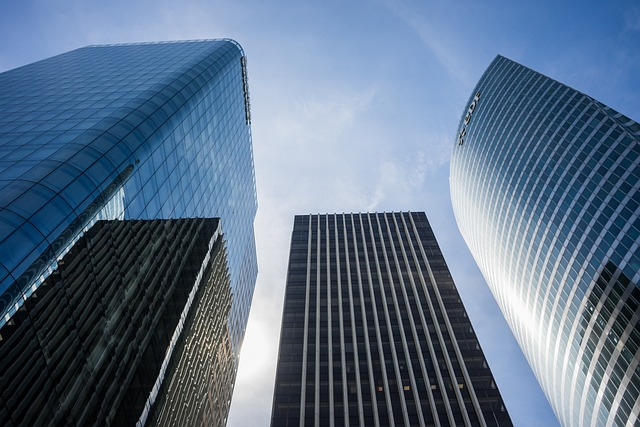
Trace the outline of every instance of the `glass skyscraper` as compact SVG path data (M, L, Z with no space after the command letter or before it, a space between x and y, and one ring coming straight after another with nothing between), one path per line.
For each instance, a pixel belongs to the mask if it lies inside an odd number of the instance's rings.
M241 47L232 40L201 41L130 44L86 47L0 74L0 342L0 379L0 425L20 424L37 415L35 408L44 408L52 414L48 421L67 419L69 423L116 423L122 420L155 420L166 425L182 422L224 424L257 272L253 224L257 206L252 151L246 58ZM178 375L181 384L193 384L196 370L209 395L186 401L191 405L209 405L216 413L198 407L193 413L159 413L158 401L168 408L185 395L162 379ZM96 399L105 399L87 418L72 408L80 377L90 382ZM43 296L52 294L51 289L71 307L67 311L36 316L31 310L43 310ZM28 394L38 387L28 369L20 372L20 366L30 366L37 359L41 376L51 375L48 394ZM111 241L93 236L106 224L131 223L133 231L112 232ZM193 226L169 232L176 222L192 218L219 222L200 225L205 231L193 232ZM106 360L117 355L131 364L114 367L122 376L105 376ZM169 275L137 277L151 263L157 263L158 271L181 272L174 280ZM100 314L89 332L79 320L90 307ZM143 327L155 327L137 342L124 332ZM66 257L77 259L78 245L89 245L88 256L70 266ZM109 388L98 382L119 378L117 399ZM140 320L121 330L113 325L120 319ZM71 274L81 274L85 282L57 280ZM206 301L217 312L202 311L196 301ZM149 248L126 245L140 238ZM125 292L113 307L113 293ZM16 354L28 342L31 353ZM213 354L201 355L200 346L206 346ZM64 378L55 376L56 369L66 369ZM182 362L189 364L189 375L183 372ZM129 256L112 262L124 250ZM154 291L163 296L161 302L153 299ZM173 352L174 359L162 359ZM195 385L185 388L194 393Z
M463 235L561 423L568 426L632 426L640 423L640 351L640 124L584 94L499 55L484 73L472 94L460 122L451 163L451 193L455 215Z
M276 426L512 426L511 422L475 334L425 214L406 213L368 213L295 216L292 236L271 425Z

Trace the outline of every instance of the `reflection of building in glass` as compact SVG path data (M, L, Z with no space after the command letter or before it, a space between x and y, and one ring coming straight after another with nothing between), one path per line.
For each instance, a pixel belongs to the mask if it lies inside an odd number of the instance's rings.
M462 119L451 163L451 192L456 219L466 240L559 419L565 425L638 425L640 410L640 249L640 125L588 96L503 57L497 57L484 74L475 89Z
M64 257L98 220L142 220L219 217L225 237L230 296L217 295L214 303L224 308L228 333L226 348L214 357L231 361L234 375L257 273L253 226L256 204L250 126L249 96L244 53L238 44L230 40L96 46L83 48L0 74L0 255L0 327L14 329L25 314L30 318L31 297L47 282ZM59 391L32 401L18 403L0 386L0 421L14 418L20 408L45 404L66 407ZM177 346L181 357L199 357ZM221 407L216 397L208 396L210 407ZM186 340L202 340L196 328ZM210 375L228 377L228 370L223 369ZM144 341L139 353L144 355L149 342ZM152 408L146 415L163 417ZM40 342L44 349L58 341ZM216 412L212 419L222 419L227 416ZM228 396L220 399L228 410Z
M220 242L212 251L209 278L201 292L195 294L193 302L193 313L185 319L185 325L190 325L184 332L184 339L175 347L174 356L170 359L164 384L152 409L151 425L174 426L204 425L225 426L235 380L235 362L227 323L232 301L224 243Z
M511 422L431 228L424 213L365 213L351 214L296 216L293 229L271 424L275 426L385 425L510 426Z
M58 268L50 274L14 316L1 328L0 354L6 415L3 425L43 425L64 421L71 425L103 424L131 425L148 420L149 408L162 425L224 425L225 408L233 387L234 372L233 355L230 350L227 321L231 300L224 245L216 219L180 219L140 221L97 221L58 263ZM222 409L217 401L225 401Z

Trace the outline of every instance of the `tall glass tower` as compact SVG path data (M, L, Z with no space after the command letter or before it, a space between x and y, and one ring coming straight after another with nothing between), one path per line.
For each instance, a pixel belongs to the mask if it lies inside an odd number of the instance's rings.
M484 73L472 94L460 122L452 157L450 184L454 210L459 227L562 425L585 426L638 425L640 410L640 248L640 125L590 97L499 55Z
M425 213L400 213L368 213L295 216L292 237L271 423L273 427L292 426L512 426L511 422Z
M0 354L0 424L7 425L66 419L69 424L137 422L224 424L257 272L253 224L257 206L253 164L246 60L242 48L232 40L130 44L86 47L0 74ZM201 375L199 382L231 381L230 389L209 384L203 399L188 399L168 379L181 377L180 384L192 384L194 368ZM77 387L86 387L95 404L78 412ZM48 311L45 295L57 295L62 312ZM189 405L209 405L210 411L183 412ZM118 381L119 392L106 387L101 381ZM42 375L34 377L24 366L38 366ZM201 310L198 302L206 302L216 313ZM161 412L158 402L165 408L180 407L180 411ZM48 385L39 394L36 377ZM94 313L90 324L80 320L89 312ZM116 357L122 362L119 366L106 363ZM213 353L204 356L198 349L203 346ZM220 395L205 395L217 389Z

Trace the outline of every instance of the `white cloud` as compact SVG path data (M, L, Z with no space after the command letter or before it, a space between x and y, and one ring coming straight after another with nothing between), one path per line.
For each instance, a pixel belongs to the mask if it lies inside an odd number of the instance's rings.
M254 121L254 148L259 201L259 209L255 224L259 266L259 274L255 291L253 304L242 353L228 425L254 425L257 419L262 419L262 425L267 425L271 407L285 283L289 244L294 215L319 212L340 206L347 208L356 204L357 177L345 175L350 159L340 155L341 151L353 151L353 146L360 146L360 141L351 141L351 146L345 145L345 134L349 134L372 105L376 92L373 88L353 89L317 87L292 95L280 90L276 93L264 94L270 100L268 109L263 109L259 100L255 105L254 117L260 117ZM289 87L283 83L278 89Z
M386 6L416 32L426 47L430 49L442 66L447 70L448 74L460 83L467 84L474 78L466 65L469 59L460 54L465 50L458 45L461 41L455 34L460 34L460 23L454 20L455 13L449 14L442 20L436 15L429 12L439 9L433 6L430 11L426 4L417 4L399 1L387 1Z
M375 89L371 88L361 90L347 89L347 90L319 88L302 94L291 95L285 104L280 106L276 111L274 119L275 125L269 137L271 139L278 139L283 143L290 143L296 148L303 146L308 150L317 150L334 144L347 127L353 125L355 118L367 110L375 97Z
M640 31L640 8L635 8L625 13L625 29L631 31Z

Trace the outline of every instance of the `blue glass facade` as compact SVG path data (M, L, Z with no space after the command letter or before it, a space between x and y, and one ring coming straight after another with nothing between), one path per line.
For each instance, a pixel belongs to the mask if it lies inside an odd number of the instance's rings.
M640 125L588 96L499 55L484 73L470 98L460 123L451 162L451 193L455 215L463 235L561 423L574 426L637 425L640 411L640 248Z
M115 425L142 423L158 425L225 423L257 272L253 222L257 208L252 151L246 59L240 46L231 39L86 47L0 74L0 354L0 425L88 424ZM177 245L149 236L149 252L138 248L122 261L119 247L133 252L125 237L112 238L113 244L91 243L87 261L70 269L68 264L104 219L132 225L137 220L165 220L165 228L176 218L219 218L224 238L223 260L213 257L210 246L206 252L191 250L203 236L179 233L171 235ZM76 274L72 287L59 285L61 278ZM214 277L202 291L196 292L202 277ZM186 300L184 288L194 295Z
M135 219L220 217L227 242L229 270L234 298L230 326L236 353L245 327L257 271L253 226L257 206L253 165L245 58L241 46L230 40L154 43L86 47L0 74L0 242L0 326L6 323L50 272L75 240L97 219Z

